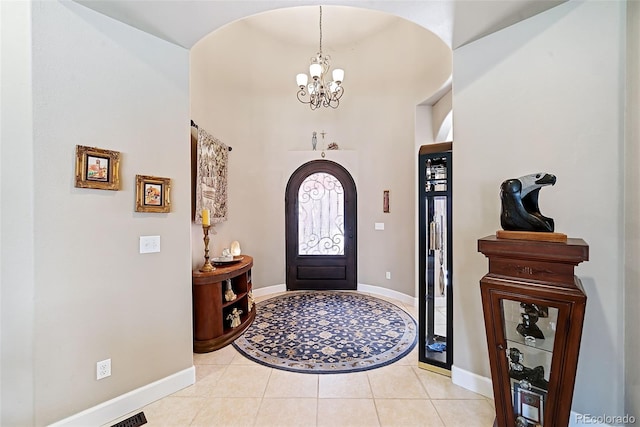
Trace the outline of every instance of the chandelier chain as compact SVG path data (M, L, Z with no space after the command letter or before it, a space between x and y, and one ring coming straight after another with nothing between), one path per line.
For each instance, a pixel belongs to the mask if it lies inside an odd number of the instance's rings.
M320 36L319 41L320 41L319 46L319 50L321 54L322 52L322 6L320 6L319 23Z

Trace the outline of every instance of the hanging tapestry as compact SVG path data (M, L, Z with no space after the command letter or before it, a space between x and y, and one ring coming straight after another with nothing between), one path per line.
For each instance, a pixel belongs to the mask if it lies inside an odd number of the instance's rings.
M198 225L202 223L202 209L209 209L211 223L218 223L227 220L227 186L228 164L228 147L216 138L212 136L200 127L198 130L197 153L196 166L197 170L196 181L196 198L195 221Z

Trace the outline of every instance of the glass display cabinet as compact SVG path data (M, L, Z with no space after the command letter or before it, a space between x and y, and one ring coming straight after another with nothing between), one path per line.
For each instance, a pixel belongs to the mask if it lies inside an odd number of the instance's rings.
M481 292L496 410L495 426L538 427L567 426L569 422L586 302L586 297L580 281L574 274L574 267L588 259L588 245L581 239L569 239L565 242L532 241L500 238L490 236L478 240L478 248L489 260L489 272L480 281Z
M452 288L452 230L451 226L452 214L452 170L451 143L422 145L419 154L419 308L419 366L449 375L453 359Z

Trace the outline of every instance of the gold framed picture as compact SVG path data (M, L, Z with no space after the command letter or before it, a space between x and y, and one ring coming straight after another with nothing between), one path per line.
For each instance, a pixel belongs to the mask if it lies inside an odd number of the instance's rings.
M168 178L140 175L136 175L136 212L166 213L170 212L170 179Z
M88 188L108 190L120 190L119 169L120 153L116 151L77 145L76 150L75 183L75 187L82 188Z

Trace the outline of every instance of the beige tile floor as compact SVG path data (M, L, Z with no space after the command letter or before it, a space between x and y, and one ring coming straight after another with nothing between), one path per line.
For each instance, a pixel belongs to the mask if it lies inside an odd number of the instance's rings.
M493 401L453 384L450 378L419 368L417 349L393 364L377 369L347 374L300 374L269 368L250 361L230 345L215 352L193 355L197 382L191 386L142 408L149 426L270 426L279 427L296 426L313 427L331 426L338 427L411 426L492 427L495 414ZM390 299L415 317L415 308Z

